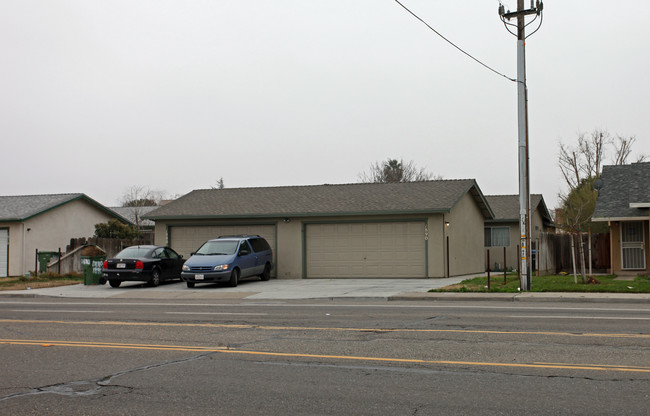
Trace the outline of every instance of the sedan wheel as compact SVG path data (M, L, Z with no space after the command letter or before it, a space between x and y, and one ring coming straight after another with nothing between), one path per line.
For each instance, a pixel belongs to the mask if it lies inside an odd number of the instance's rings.
M152 277L150 281L149 282L150 286L155 287L157 287L160 283L160 271L158 268L154 268L152 272Z
M118 288L121 284L121 282L120 280L112 279L109 281L110 286L114 288Z

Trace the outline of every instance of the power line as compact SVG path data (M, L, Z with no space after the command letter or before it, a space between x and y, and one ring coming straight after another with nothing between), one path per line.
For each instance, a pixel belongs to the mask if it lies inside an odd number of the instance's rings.
M506 75L494 69L473 56L452 42L440 33L421 18L409 9L403 4L398 0L394 0L398 4L414 17L429 28L429 29L459 51L492 72L505 78L513 82L517 82L517 80Z

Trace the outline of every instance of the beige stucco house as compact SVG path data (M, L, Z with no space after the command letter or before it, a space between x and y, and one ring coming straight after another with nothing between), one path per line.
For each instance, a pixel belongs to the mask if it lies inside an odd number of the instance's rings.
M599 191L592 220L606 222L610 225L610 249L612 274L649 274L650 267L650 162L627 165L604 166L600 179L595 182L594 187Z
M494 216L475 180L441 180L421 182L384 184L356 184L196 190L147 214L144 218L155 219L155 244L168 245L187 258L206 240L222 235L255 234L265 237L274 249L275 262L274 277L281 278L412 278L442 277L483 272L485 263L483 241L484 221Z
M486 199L494 213L494 218L485 220L485 246L490 255L490 270L503 269L504 263L504 247L506 252L505 261L506 269L517 270L519 258L518 247L520 243L519 206L519 195L487 195ZM536 270L550 271L551 261L544 261L549 253L542 252L546 246L542 242L542 233L555 233L555 226L542 194L531 194L531 247L536 250ZM537 256L537 250L541 252L541 256ZM550 265L545 268L545 264Z
M84 194L68 194L37 195L25 196L0 196L0 276L19 276L35 269L35 251L58 251L61 247L64 251L71 238L93 236L95 229L95 224L105 222L112 218L117 218L125 222L126 220Z

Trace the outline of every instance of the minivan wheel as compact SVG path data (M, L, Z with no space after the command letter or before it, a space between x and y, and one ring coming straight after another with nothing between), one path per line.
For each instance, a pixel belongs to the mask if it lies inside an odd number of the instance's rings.
M110 286L114 288L118 288L121 284L121 282L120 280L112 279L109 281Z
M186 282L187 288L194 288L195 286L195 282L186 281L188 282Z
M231 274L231 276L229 282L229 286L232 287L236 287L238 284L239 276L240 272L239 269L234 269Z
M266 264L263 272L260 276L260 277L262 281L266 281L270 280L271 266L268 264Z

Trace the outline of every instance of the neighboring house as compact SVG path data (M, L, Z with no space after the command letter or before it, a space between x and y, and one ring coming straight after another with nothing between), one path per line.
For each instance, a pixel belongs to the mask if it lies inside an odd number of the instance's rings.
M265 237L274 250L275 262L274 276L281 278L413 278L442 277L484 272L483 230L485 220L494 216L475 180L446 180L419 182L383 184L357 184L196 190L150 213L145 217L156 221L155 243L170 246L187 258L206 240L222 235L255 234Z
M40 251L58 251L60 247L64 249L72 237L91 237L95 231L95 224L105 222L112 218L116 218L126 222L122 217L82 193L62 194L19 196L0 196L0 276L13 276L22 275L34 270L36 248Z
M485 246L490 253L490 270L503 269L504 261L504 246L506 250L505 268L518 270L519 266L520 224L519 195L487 195L486 198L494 214L494 218L485 221ZM535 260L541 260L535 265L536 269L549 270L552 266L550 261L547 265L545 253L541 252L541 256L537 255L537 249L544 250L544 245L540 242L542 233L555 233L555 227L550 213L541 194L530 194L532 215L531 222L531 248L536 250Z
M592 221L608 221L611 230L610 243L611 263L612 273L616 274L627 273L647 273L650 269L648 265L650 248L649 242L650 224L650 163L636 163L629 165L604 166L600 179L595 182L594 186L598 191L598 195Z

